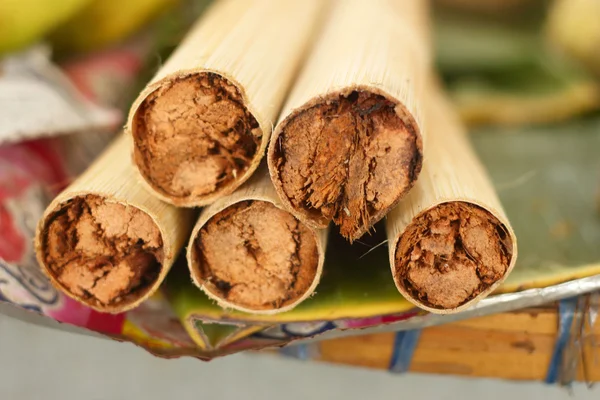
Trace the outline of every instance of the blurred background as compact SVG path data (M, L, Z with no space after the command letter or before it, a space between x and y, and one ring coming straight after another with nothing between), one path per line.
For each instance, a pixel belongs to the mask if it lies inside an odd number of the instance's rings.
M598 19L600 6L598 0L436 0L433 36L439 70L452 94L465 120L470 124L528 124L557 122L591 113L600 108L600 94L598 79L600 72L600 25ZM146 83L161 63L177 45L189 27L209 4L210 0L60 0L52 2L41 0L3 0L0 4L0 57L8 57L42 43L50 47L52 61L66 68L79 61L109 53L114 55L120 48L135 49L143 67L133 85L118 87L121 94L128 88L129 96L118 105L126 109L133 94Z
M582 384L575 384L571 390L535 383L511 383L498 380L457 378L411 374L399 375L361 368L337 367L280 358L270 355L240 355L205 363L192 359L158 360L135 346L38 327L0 314L0 398L15 399L61 398L121 399L130 398L232 398L238 396L254 398L381 398L385 396L446 399L499 398L565 399L574 393L578 399L600 398L599 388L589 390ZM65 116L53 126L44 121L46 102L33 109L37 119L16 110L10 121L0 120L0 143L11 140L5 132L19 132L20 137L31 138L88 130L101 133L80 160L73 160L73 173L80 171L118 129L133 98L173 50L210 1L197 0L0 0L0 93L0 104L7 105L14 100L8 90L29 71L37 78L44 77L65 104L53 102ZM435 46L437 67L463 120L475 132L490 129L551 126L568 135L570 123L587 124L598 119L600 107L600 0L436 0L432 42Z

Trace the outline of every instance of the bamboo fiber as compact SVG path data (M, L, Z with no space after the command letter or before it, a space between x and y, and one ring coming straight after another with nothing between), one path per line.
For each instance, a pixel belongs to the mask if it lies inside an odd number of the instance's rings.
M404 297L419 307L434 313L454 313L471 306L494 291L509 274L514 267L517 257L517 240L487 175L472 149L457 115L438 87L430 91L427 112L429 135L428 153L421 177L411 192L387 217L387 234L389 242L389 258L393 276L398 289Z
M307 227L282 208L271 182L265 165L248 182L231 195L220 199L203 210L193 230L187 250L188 263L194 283L222 307L257 314L274 314L290 310L310 296L318 285L323 267L327 238L327 230L317 230Z
M420 172L423 147L420 102L424 78L430 67L430 43L428 31L428 2L407 0L345 0L336 2L321 34L285 105L269 147L268 156L269 169L277 192L284 206L309 226L324 229L332 219L339 226L341 234L351 240L357 239L386 214L411 188Z
M222 0L216 2L192 29L186 38L135 101L129 114L127 129L132 135L134 143L134 160L148 189L161 199L173 204L186 207L208 205L220 197L231 193L252 175L262 159L276 118L316 27L324 4L323 0Z
M175 208L149 195L139 182L129 157L131 149L127 138L122 134L89 168L48 206L37 228L35 243L37 257L40 265L55 287L81 303L101 312L120 313L135 307L154 292L164 279L191 231L194 211Z

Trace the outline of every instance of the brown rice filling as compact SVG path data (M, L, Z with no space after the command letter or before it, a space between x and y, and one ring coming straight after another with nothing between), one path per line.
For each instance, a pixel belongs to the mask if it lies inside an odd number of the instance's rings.
M351 240L357 239L386 214L412 187L421 169L421 152L419 140L414 130L406 125L397 113L396 104L382 96L367 92L356 91L347 96L337 96L301 112L288 122L283 129L274 148L274 162L277 172L276 182L294 207L307 217L324 226L331 221L338 225L343 236Z
M255 310L264 310L277 309L292 303L305 294L312 284L316 276L318 264L318 251L314 233L290 214L265 201L246 201L229 207L215 216L201 229L195 242L197 259L203 283L212 293L235 305Z
M104 201L101 197L90 195L73 199L50 217L43 233L42 242L45 263L58 282L73 295L95 306L114 306L141 296L156 280L159 275L163 256L161 235L158 228L148 215L138 209L121 204Z
M466 303L505 276L512 257L512 245L505 228L499 220L488 212L477 206L462 202L451 202L439 205L418 216L407 228L397 245L395 259L395 280L413 297L429 307L443 309L453 309Z
M195 201L236 183L249 167L259 148L262 134L257 121L245 107L241 93L235 86L222 77L213 73L200 73L173 80L149 95L137 111L134 122L135 161L144 177L156 190L173 199L176 205L194 205Z

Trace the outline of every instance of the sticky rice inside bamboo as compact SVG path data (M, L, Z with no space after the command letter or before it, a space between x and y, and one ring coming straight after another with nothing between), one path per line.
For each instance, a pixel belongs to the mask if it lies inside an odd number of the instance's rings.
M416 217L403 233L396 247L394 276L397 283L413 298L430 308L447 309L454 309L467 303L505 277L512 258L512 243L506 227L494 216L484 209L473 204L458 201L439 204Z
M260 158L259 152L262 132L256 119L247 109L240 89L221 75L210 72L199 72L168 80L144 99L134 116L132 133L134 138L134 159L144 179L156 190L177 205L190 205L209 195L237 186L238 181L256 160Z
M196 282L223 305L248 311L277 310L293 305L309 295L320 275L318 239L314 231L308 228L290 214L266 201L248 200L233 204L209 219L193 241L192 258L192 273Z
M276 183L293 208L323 228L331 221L340 227L340 233L351 240L361 236L407 193L414 184L421 170L422 158L422 146L420 137L414 126L403 117L407 114L403 107L384 95L365 88L356 88L342 93L331 94L312 105L305 107L282 123L277 142L271 145L270 160Z
M163 261L163 242L159 228L148 214L132 206L108 201L98 195L85 195L70 199L49 215L41 232L41 253L46 269L63 288L73 296L98 309L117 308L122 305L132 303L152 289L160 275Z

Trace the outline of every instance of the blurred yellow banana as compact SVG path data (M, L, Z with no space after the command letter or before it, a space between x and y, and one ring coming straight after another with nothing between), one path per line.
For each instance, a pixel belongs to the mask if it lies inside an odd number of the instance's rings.
M600 0L555 0L550 10L547 25L547 30L550 40L567 52L585 63L598 74L600 74Z
M91 0L0 0L0 54L16 50L33 43L41 38L49 31L53 29L87 4Z
M82 52L95 50L120 41L138 30L162 12L179 1L177 0L95 0L52 33L50 38L56 49L60 52Z

